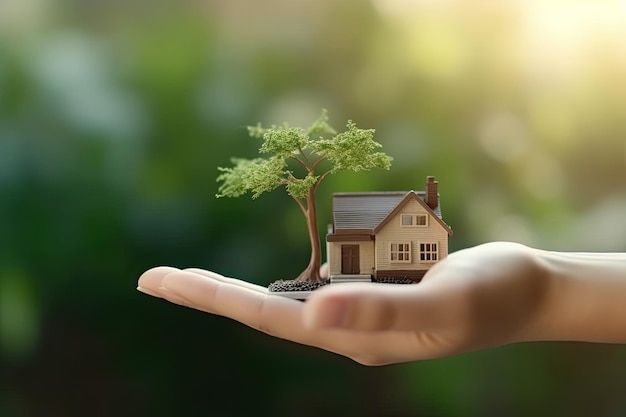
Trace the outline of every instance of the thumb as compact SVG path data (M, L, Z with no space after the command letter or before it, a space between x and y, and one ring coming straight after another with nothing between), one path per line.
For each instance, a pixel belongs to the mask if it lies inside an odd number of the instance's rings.
M446 308L446 303L441 292L425 283L408 285L370 283L347 283L345 284L335 284L316 291L305 303L303 314L304 325L312 329L340 329L362 331L383 331L387 330L406 331L415 330L428 331L439 329L450 320L450 310Z

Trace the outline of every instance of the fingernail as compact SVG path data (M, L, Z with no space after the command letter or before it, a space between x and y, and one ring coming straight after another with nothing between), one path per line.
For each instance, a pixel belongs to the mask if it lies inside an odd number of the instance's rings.
M163 297L161 295L157 293L142 287L138 286L136 289L141 292L154 297L161 298Z

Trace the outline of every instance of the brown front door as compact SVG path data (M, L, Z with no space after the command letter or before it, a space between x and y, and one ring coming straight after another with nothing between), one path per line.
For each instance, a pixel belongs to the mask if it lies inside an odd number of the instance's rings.
M360 245L342 245L341 248L342 257L341 264L341 274L360 274L359 246Z

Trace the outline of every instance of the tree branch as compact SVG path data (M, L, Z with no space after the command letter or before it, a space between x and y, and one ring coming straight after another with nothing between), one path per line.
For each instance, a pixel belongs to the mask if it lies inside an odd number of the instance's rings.
M297 180L298 180L292 173L291 171L287 171L287 178L283 178L280 183L283 185L287 186ZM305 205L302 200L289 193L288 193L296 202L300 208L305 217L307 217L308 213L308 209Z
M314 194L317 190L319 186L323 181L331 172L331 170L329 170L320 176L317 182L313 188L313 189Z
M292 195L291 196L296 202L300 208L304 216L307 217L307 213L308 211L301 199L298 198Z
M298 180L299 179L295 177L291 171L286 171L287 178L284 178L282 184L288 185L289 184Z
M302 147L299 147L299 151L306 161L306 164L305 169L310 172L310 171L314 169L315 168L309 168L311 165L311 163L309 159L302 149Z
M307 165L300 159L294 156L290 156L289 159L291 159L295 161L301 165L306 171L309 171L309 169Z
M313 170L321 163L327 159L326 157L320 157L319 159L315 161L311 167L311 170Z

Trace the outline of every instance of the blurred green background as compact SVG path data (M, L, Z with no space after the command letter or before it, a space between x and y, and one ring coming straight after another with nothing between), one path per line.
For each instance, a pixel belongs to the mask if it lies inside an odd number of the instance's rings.
M317 193L322 224L330 219L330 196L333 191L422 189L427 174L439 179L445 220L453 227L452 251L490 240L510 240L552 250L626 251L626 2L621 1L354 0L178 1L2 0L0 12L0 417L47 416L379 416L626 415L626 351L623 347L566 343L519 345L420 363L368 368L326 352L275 339L228 320L162 302L134 291L139 274L152 266L202 267L262 284L296 275L308 262L309 248L304 221L296 205L280 190L257 199L215 199L217 165L227 165L231 156L254 157L258 143L248 138L244 126L258 122L307 125L328 107L332 125L341 129L349 118L363 128L377 128L377 138L395 160L391 171L336 175Z

